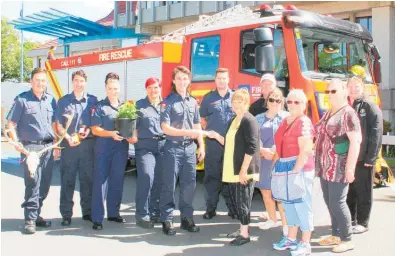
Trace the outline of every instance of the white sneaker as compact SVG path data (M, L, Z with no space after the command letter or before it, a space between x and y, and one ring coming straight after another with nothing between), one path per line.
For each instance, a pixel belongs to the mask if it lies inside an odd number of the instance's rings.
M259 224L259 228L263 230L266 230L277 227L281 224L279 222L275 222L271 220L269 220L267 221Z
M369 229L361 225L357 225L353 227L352 226L352 230L353 234L361 234L367 232Z

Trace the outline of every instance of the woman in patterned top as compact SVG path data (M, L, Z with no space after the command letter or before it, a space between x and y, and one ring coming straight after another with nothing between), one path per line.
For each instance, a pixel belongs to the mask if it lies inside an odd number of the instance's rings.
M256 183L256 187L260 189L268 216L268 220L260 224L259 229L266 230L279 226L276 214L276 201L272 198L271 181L271 171L275 152L274 139L274 135L281 123L290 113L284 110L284 97L282 92L279 88L275 88L268 96L265 106L269 110L256 116L260 129L260 154L261 158L260 165L260 175L259 182ZM288 228L283 207L281 202L277 202L278 207L282 222L283 228L283 235L287 237Z
M315 152L316 157L315 161L317 174L320 178L324 199L330 213L332 226L332 235L320 241L320 245L336 245L331 251L341 253L355 248L351 241L351 215L348 207L346 201L349 183L353 182L355 169L356 164L360 148L361 139L361 130L358 117L354 109L348 105L346 84L342 81L334 78L327 86L325 92L329 97L329 101L331 105L331 109L325 113L322 119L316 126L317 136Z
M287 194L286 199L282 199L288 225L288 237L284 236L280 242L273 244L273 248L277 250L282 250L291 249L291 255L311 255L311 248L310 244L311 234L314 228L313 224L312 201L311 195L314 176L314 161L312 152L313 146L314 128L309 118L304 114L307 104L307 98L303 91L299 89L295 89L289 93L286 101L290 115L281 124L275 134L276 155L277 161L273 167L279 171L275 173L281 177L286 176L286 184L280 183L276 185L276 181L272 179L272 186L273 196L278 195ZM299 226L302 232L301 242L297 243L297 235ZM294 200L290 198L295 196L297 191L302 198L299 200ZM293 170L288 170L291 166Z

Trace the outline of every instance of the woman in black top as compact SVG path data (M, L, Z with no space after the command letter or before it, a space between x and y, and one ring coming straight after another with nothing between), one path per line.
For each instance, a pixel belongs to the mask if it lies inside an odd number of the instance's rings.
M242 245L250 241L248 229L250 221L250 211L252 198L254 190L255 182L259 178L260 156L259 151L260 147L259 142L259 127L256 119L248 111L250 96L247 90L241 89L233 94L231 99L232 109L236 115L231 122L224 137L213 131L208 132L208 137L218 140L225 148L224 152L223 171L223 182L229 183L232 207L237 210L238 217L241 223L239 230L233 233L228 235L228 237L236 238L229 244L236 246Z

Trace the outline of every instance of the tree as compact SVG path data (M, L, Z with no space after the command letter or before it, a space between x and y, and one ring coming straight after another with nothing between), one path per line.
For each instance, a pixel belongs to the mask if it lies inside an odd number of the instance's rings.
M19 33L13 28L13 26L7 23L7 18L2 17L1 24L1 81L14 80L20 80L20 68L21 44L19 39L20 37ZM28 73L32 71L33 64L32 59L27 57L26 53L34 48L40 44L36 42L26 41L24 43L24 81L28 81L29 77Z

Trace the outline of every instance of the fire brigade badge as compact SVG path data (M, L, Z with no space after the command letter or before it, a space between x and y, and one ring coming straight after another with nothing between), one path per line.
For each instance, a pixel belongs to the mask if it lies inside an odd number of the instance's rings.
M95 111L96 113L96 108L92 108L91 111L91 115L93 118Z

